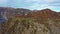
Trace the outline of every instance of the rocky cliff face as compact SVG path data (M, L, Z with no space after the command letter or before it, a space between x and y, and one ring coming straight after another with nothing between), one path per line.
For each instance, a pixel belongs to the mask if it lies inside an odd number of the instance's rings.
M58 12L53 11L49 9L46 9L33 11L27 9L23 9L17 8L19 9L9 8L0 8L0 15L4 17L6 19L7 18L9 20L4 21L6 22L0 23L0 34L60 34L60 13Z

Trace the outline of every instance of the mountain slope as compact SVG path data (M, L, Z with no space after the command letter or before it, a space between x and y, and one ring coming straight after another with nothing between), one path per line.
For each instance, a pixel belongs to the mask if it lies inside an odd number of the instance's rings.
M18 9L10 8L6 8L0 7L0 16L2 16L2 18L9 19L4 21L5 22L0 23L0 34L60 34L60 12L56 12L49 9L38 10L32 11L27 9L17 8Z
M34 18L60 18L60 14L59 14L56 12L49 9L45 9L41 10L38 10L33 12L29 15L27 16L30 16Z

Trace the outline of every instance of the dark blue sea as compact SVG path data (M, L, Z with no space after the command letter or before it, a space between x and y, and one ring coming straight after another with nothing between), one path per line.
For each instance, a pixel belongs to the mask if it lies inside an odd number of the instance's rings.
M0 18L0 23L2 23L6 20L4 18Z

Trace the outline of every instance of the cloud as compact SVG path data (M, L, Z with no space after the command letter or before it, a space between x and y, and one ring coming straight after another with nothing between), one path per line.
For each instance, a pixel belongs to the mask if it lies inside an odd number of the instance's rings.
M54 9L56 8L60 8L60 0L0 0L0 6L6 6L17 7L21 8L34 9L41 9L48 8L56 10Z
M7 0L0 0L0 3L3 3L9 1Z
M49 8L56 8L60 7L60 0L27 0L24 2L29 3L35 3L28 7L31 9L38 9Z
M7 4L8 0L0 0L0 7L4 7L8 5Z

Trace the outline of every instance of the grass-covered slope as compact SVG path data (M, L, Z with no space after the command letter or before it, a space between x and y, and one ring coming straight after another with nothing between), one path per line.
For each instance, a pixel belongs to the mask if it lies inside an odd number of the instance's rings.
M43 19L43 18L36 19L32 18L21 18L14 17L10 18L0 26L1 27L0 32L0 34L60 34L60 20L56 19L52 19L46 18Z

